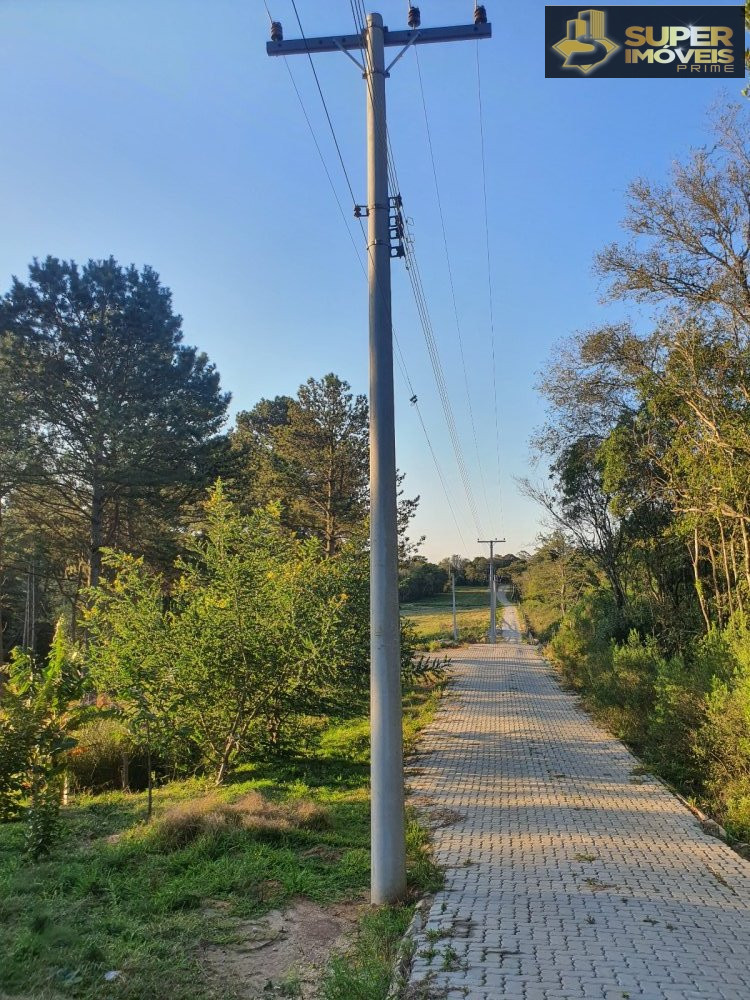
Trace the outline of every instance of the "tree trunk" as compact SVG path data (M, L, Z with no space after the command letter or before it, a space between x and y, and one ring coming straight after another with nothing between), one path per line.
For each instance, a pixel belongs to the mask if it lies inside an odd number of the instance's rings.
M325 548L326 557L330 558L334 555L335 539L335 521L333 511L333 492L334 460L333 449L331 449L329 455L329 461L327 485L326 505Z
M722 601L718 581L716 565L716 559L713 546L710 540L706 544L709 555L714 593L714 597L718 621L721 628L724 618L723 614Z
M735 531L733 530L730 542L730 552L734 585L738 605L740 613L744 614L744 608L742 594L742 589L738 584L739 578L737 566L737 561L735 547Z
M232 751L235 745L241 714L239 711L236 716L224 746L215 782L217 786L222 784L226 776L228 769Z
M746 527L744 519L740 518L740 525L742 533L744 554L745 574L749 589L750 587L750 548L748 543L748 539Z
M734 613L733 588L732 581L730 573L726 540L723 524L720 518L717 518L720 532L722 551L722 559L727 588L728 608L730 616Z
M622 611L625 605L625 595L623 587L618 574L613 568L608 568L606 574L612 587L618 611Z
M129 755L127 751L123 751L121 759L121 766L120 770L121 782L121 789L124 791L129 791Z
M150 729L150 724L147 718L146 725L146 744L147 766L147 814L146 821L149 823L152 817L153 805L153 792L152 767Z
M4 652L4 627L3 610L4 588L4 573L3 569L4 549L2 512L2 498L0 495L0 667L1 669L5 659ZM2 686L2 675L0 671L0 691Z
M695 587L699 602L701 611L705 622L707 633L711 628L711 622L706 607L702 589L702 584L699 574L699 549L698 532L697 527L694 530L694 550L688 545L694 574Z
M232 749L234 744L234 735L232 734L226 743L222 755L216 777L215 782L217 786L223 784L227 772Z
M93 487L90 523L89 587L98 587L101 572L101 551L103 536L103 520L104 492L100 483L96 480Z

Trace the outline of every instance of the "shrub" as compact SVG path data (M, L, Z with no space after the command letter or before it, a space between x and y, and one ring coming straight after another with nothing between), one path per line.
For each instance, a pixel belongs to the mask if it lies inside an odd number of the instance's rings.
M634 629L629 635L627 642L622 645L613 644L610 659L610 668L599 673L595 681L594 696L602 707L610 710L616 722L616 730L621 737L631 743L641 747L647 742L648 720L654 704L656 676L665 663L652 636L643 641Z
M744 801L750 794L750 672L743 668L729 682L716 679L706 699L704 720L696 736L695 753L704 770L706 791L720 818L730 827L735 823L742 828L742 836L750 836L750 827L745 826L744 818L748 807Z
M95 716L75 734L77 744L69 753L69 769L71 776L78 787L98 789L117 787L129 788L131 767L134 763L140 773L145 765L128 728L119 719L103 716Z

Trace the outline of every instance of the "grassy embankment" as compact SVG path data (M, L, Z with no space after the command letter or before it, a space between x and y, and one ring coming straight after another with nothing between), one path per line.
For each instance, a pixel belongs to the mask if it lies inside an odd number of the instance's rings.
M412 621L422 648L433 651L454 646L451 595L450 591L443 594L401 606L401 614ZM457 624L460 644L480 642L485 641L489 627L489 596L487 587L456 587Z
M0 825L0 993L36 1000L119 998L123 1000L148 1000L166 993L173 1000L221 1000L234 996L233 983L208 979L200 949L236 942L239 922L303 897L319 903L366 899L369 882L369 813L367 720L361 717L327 729L313 753L276 762L245 766L220 790L201 780L173 782L156 791L154 822L145 825L145 794L110 793L77 797L63 811L63 836L48 859L34 863L24 854L22 823ZM367 912L347 961L333 961L321 989L326 1000L384 998L398 943L409 921L410 905ZM430 859L424 831L413 821L408 830L409 882L415 895L440 883L439 874ZM439 699L439 687L421 686L405 696L407 746L429 720ZM293 982L270 988L269 996L298 995Z

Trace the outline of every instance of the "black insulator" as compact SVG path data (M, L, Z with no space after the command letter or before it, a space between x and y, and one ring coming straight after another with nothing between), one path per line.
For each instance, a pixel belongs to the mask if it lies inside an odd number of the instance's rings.
M275 42L279 42L283 41L283 31L282 24L277 21L271 21L271 41Z
M487 14L486 9L484 5L476 5L474 11L474 24L487 24Z
M409 7L407 20L409 28L414 29L418 28L421 23L420 9L417 7L410 6Z

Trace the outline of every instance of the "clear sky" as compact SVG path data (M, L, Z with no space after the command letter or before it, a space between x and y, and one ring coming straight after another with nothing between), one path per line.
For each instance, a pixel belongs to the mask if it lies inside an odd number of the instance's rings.
M7 288L12 273L23 277L31 257L49 254L81 261L113 254L121 263L152 264L172 291L187 337L215 360L237 411L264 397L293 392L304 379L334 370L361 393L367 388L367 314L365 282L282 60L265 56L268 22L262 0L0 0L0 136L0 287ZM740 81L700 78L668 80L544 79L544 5L534 0L486 4L495 35L480 48L487 161L500 422L501 477L498 489L485 252L475 42L422 46L420 54L481 461L474 447L413 52L397 63L388 84L389 124L406 213L411 217L427 298L484 532L507 537L506 550L531 546L539 529L539 513L517 490L514 478L528 473L528 438L544 416L534 385L556 340L624 311L602 307L591 267L594 253L618 234L627 182L640 175L663 180L672 161L708 139L709 112L718 98L739 99ZM397 448L408 491L423 497L414 532L427 535L427 556L480 552L453 456L406 274L398 260L394 265L394 325L467 545L461 543L406 389L397 372ZM318 72L358 201L365 200L364 82L349 59L337 53L316 56ZM288 59L348 217L351 203L306 57ZM353 32L348 0L296 0L306 35ZM472 0L420 0L423 26L471 21ZM390 28L405 28L406 0L383 0L376 6ZM268 0L287 37L299 36L290 0Z

